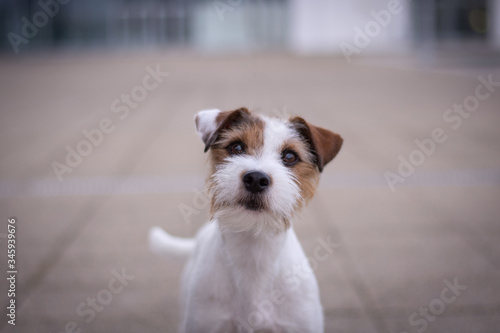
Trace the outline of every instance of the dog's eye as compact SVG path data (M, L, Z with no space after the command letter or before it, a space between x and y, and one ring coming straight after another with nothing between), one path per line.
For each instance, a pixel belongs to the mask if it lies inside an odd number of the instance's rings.
M299 160L298 156L297 155L294 151L289 150L285 150L282 154L282 159L285 166L292 166L296 164Z
M242 142L234 142L230 144L227 149L228 151L231 155L240 154L244 153L244 146Z

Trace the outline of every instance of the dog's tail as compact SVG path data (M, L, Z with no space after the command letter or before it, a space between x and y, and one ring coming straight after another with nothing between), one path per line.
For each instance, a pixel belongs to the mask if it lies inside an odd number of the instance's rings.
M194 250L195 246L195 240L191 238L182 238L173 236L169 234L160 227L155 226L149 230L149 245L152 252L163 255L181 262L184 262Z

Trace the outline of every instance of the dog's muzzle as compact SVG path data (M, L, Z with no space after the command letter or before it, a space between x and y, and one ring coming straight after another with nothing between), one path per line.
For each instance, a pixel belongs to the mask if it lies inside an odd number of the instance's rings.
M243 175L242 180L245 190L246 194L241 199L239 203L247 209L253 211L262 211L267 209L267 206L265 198L263 194L267 188L271 185L271 181L270 177L266 174L262 172L258 171L248 171Z

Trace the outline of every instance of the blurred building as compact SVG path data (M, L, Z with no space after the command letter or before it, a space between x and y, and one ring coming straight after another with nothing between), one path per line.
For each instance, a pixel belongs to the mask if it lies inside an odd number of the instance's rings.
M96 47L156 47L183 48L212 52L282 49L306 54L315 53L339 54L360 51L368 53L397 53L415 50L451 50L463 48L489 50L500 49L500 0L356 0L344 1L320 0L126 0L0 0L0 49L6 52L28 52L41 49Z

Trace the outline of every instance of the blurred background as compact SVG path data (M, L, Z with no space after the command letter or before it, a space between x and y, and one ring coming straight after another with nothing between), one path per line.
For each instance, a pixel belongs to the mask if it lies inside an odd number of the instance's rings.
M325 314L325 332L500 332L500 29L500 0L340 0L158 0L154 1L0 0L0 267L6 276L12 268L7 260L15 260L15 296L10 295L11 283L0 279L1 332L176 332L180 317L179 290L182 265L150 254L147 242L148 229L158 224L174 235L192 237L208 217L208 198L203 186L207 171L203 147L194 130L194 113L205 108L230 110L245 106L254 111L280 117L297 116L341 134L345 141L341 152L324 170L317 195L293 225L317 275ZM15 218L16 257L8 257L8 218ZM335 246L324 251L328 256L315 257L327 239ZM8 305L11 299L16 299L15 326Z
M337 3L326 0L315 1L313 5L303 0L272 0L262 1L228 0L213 1L193 0L123 1L119 0L101 1L49 1L4 1L0 3L1 29L2 40L0 45L4 51L32 52L37 50L143 48L177 49L218 53L275 50L285 50L302 54L342 54L341 43L352 42L355 26L364 30L367 23L377 17L380 28L367 28L376 36L366 49L366 53L391 54L432 52L436 50L485 52L498 49L500 42L499 1L491 0L364 1L359 0ZM9 33L29 39L29 46L15 37ZM31 30L24 18L35 28ZM386 17L382 12L388 11L390 15Z

